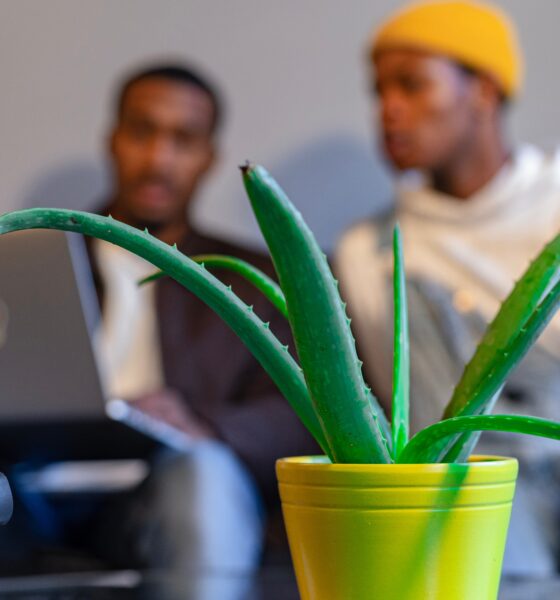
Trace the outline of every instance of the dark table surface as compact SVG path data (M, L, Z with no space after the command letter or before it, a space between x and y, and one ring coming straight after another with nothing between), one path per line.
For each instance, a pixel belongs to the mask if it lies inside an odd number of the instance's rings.
M55 575L0 579L0 599L51 600L127 600L132 599L145 600L300 600L293 575L289 568L269 568L252 577L229 574L195 574L179 579L162 574L143 574L133 571L127 571L99 574L83 574ZM560 580L532 581L522 580L503 580L498 600L557 600L560 596Z

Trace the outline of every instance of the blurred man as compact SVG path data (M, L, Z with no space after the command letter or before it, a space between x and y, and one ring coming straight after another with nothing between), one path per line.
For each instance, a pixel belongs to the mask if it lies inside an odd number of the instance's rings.
M504 124L507 109L521 91L522 62L513 26L503 13L489 5L472 2L421 2L396 13L375 32L369 50L382 144L387 159L398 173L394 213L381 220L360 223L346 233L338 248L337 264L343 294L348 302L368 379L390 412L392 328L391 309L392 227L397 218L402 229L408 282L411 346L411 415L413 431L439 420L451 393L486 326L515 281L545 242L558 233L560 222L560 161L528 146L513 148L507 137ZM528 413L558 419L560 415L560 320L553 322L530 355L511 378L496 412ZM557 465L558 445L505 436L489 444L493 451L509 453L526 460L526 474L532 469L546 475ZM522 533L519 561L511 570L550 569L551 563L542 547L531 547L531 536ZM548 517L541 527L556 547L557 496L535 494L536 511Z
M137 281L154 267L118 247L94 240L90 247L103 308L103 323L99 342L113 396L132 399L139 408L202 441L190 455L168 457L153 467L152 476L132 505L132 516L126 530L144 563L159 566L177 565L251 569L260 559L265 509L274 512L278 509L274 464L276 457L313 451L316 447L268 376L233 332L207 306L169 278L138 291ZM114 173L114 190L106 212L130 225L144 229L188 255L225 254L241 258L272 274L269 260L245 249L202 234L193 227L189 215L196 192L217 159L217 133L224 114L217 92L200 74L177 65L162 65L133 74L123 85L117 101L113 128L109 140L109 153ZM286 322L254 288L235 274L221 272L217 276L236 291L281 338L291 339ZM134 503L142 505L135 520Z
M119 565L186 570L215 569L231 572L252 570L260 561L267 516L274 519L279 510L274 469L275 460L281 456L314 452L317 448L269 377L234 333L204 304L169 277L139 289L138 281L155 270L152 265L112 244L90 239L88 245L103 315L98 344L110 395L132 401L138 408L190 435L197 443L187 455L169 452L154 458L148 479L116 506L111 504L87 519L83 538L96 537L101 556ZM114 186L104 213L150 233L188 255L225 254L242 258L272 275L272 264L263 256L196 231L189 217L195 194L217 160L217 132L223 118L221 102L215 89L199 74L182 66L162 64L131 74L119 90L108 146ZM255 288L232 272L217 273L286 343L291 339L286 321Z

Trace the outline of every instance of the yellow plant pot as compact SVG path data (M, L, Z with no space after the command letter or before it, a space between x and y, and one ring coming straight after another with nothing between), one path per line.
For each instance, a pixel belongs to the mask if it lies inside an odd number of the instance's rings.
M277 474L290 547L302 600L495 600L498 592L502 561L517 473L517 461L506 457L472 457L470 464L368 465L331 464L323 457L301 457L284 459L277 461Z

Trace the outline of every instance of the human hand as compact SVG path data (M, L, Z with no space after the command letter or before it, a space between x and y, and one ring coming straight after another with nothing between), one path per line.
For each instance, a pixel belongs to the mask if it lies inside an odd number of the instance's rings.
M145 395L133 401L132 403L134 407L149 415L155 419L166 423L185 433L194 439L207 439L216 437L211 428L193 413L179 393L172 389L165 388L160 391Z

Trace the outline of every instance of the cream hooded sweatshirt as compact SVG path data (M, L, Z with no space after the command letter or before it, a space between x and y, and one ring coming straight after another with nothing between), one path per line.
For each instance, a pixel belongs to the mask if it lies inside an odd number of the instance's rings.
M392 265L391 230L396 216L401 226L408 284L411 344L411 414L413 431L439 420L465 362L469 359L486 326L517 279L546 242L560 232L560 155L548 157L535 148L526 146L519 149L511 160L483 189L466 201L435 192L416 174L406 175L397 185L396 212L385 222L363 221L346 232L340 243L334 260L342 295L347 302L365 371L377 394L386 406L390 403L392 368ZM556 316L541 338L538 346L516 371L521 387L512 382L513 406L501 407L501 411L536 414L560 419L560 316Z

